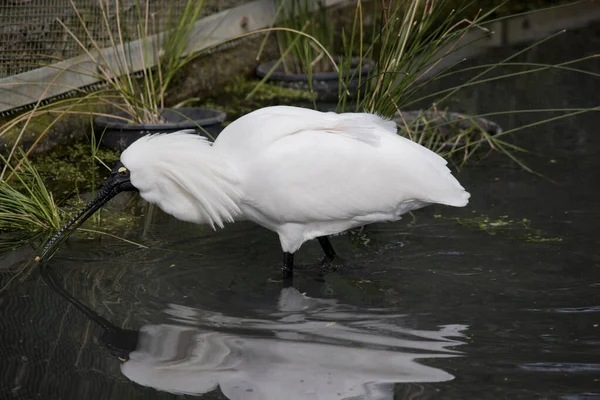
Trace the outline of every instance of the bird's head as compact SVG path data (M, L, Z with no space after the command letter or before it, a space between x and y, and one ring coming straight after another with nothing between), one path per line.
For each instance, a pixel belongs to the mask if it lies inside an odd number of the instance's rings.
M131 182L131 171L120 161L114 166L106 183L98 193L95 198L91 201L78 213L62 228L58 231L56 235L48 241L39 258L44 258L56 244L57 245L66 233L75 229L82 224L111 199L121 192L138 190Z
M224 222L233 221L234 216L241 213L237 204L240 195L237 189L237 176L223 155L211 152L211 144L205 137L185 131L172 133L149 135L141 138L124 150L118 163L114 167L106 183L94 199L90 202L57 233L46 245L40 257L44 258L65 237L83 223L112 198L123 191L138 191L144 199L159 206L163 210L181 220L199 223L208 223L213 226L223 226Z
M60 242L92 216L98 210L119 193L127 191L141 191L144 198L149 191L152 195L152 188L156 187L157 166L160 165L160 156L169 153L173 150L169 144L179 142L182 137L197 137L197 135L186 135L186 131L166 135L162 134L154 135L149 135L136 141L123 151L119 161L114 167L106 182L94 198L47 242L39 258L41 259L49 255Z
M131 172L120 160L112 170L107 182L104 187L108 190L110 190L116 194L126 191L135 191L139 190L131 183Z

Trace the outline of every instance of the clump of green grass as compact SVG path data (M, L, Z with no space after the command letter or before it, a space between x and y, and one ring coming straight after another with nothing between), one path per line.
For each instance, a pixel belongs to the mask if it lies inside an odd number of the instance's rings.
M558 32L518 51L498 63L460 69L459 65L464 59L450 61L454 53L476 41L483 40L491 34L487 27L491 23L508 17L491 18L505 2L467 17L473 8L473 2L451 2L457 9L448 8L449 0L393 0L389 2L372 2L381 9L375 10L376 20L370 33L366 32L363 22L363 2L357 2L352 30L342 33L345 55L339 65L340 70L348 71L352 70L351 56L358 53L359 65L366 59L375 60L375 71L369 76L365 76L359 68L354 74L340 73L338 111L351 111L376 113L385 117L401 120L402 114L414 107L429 102L430 108L424 111L431 113L442 107L462 89L493 81L512 78L548 70L567 71L597 77L597 73L574 68L573 64L598 56L597 54L555 65L514 61L520 56L563 32ZM419 123L426 129L415 130L410 124L400 123L399 133L417 141L446 158L461 156L463 165L482 149L499 152L507 156L527 171L535 172L518 159L516 153L526 151L506 140L508 135L545 123L600 109L596 106L582 109L505 110L485 115L472 115L474 122L482 117L490 118L497 115L526 112L560 112L557 116L493 134L473 123L469 128L457 127L449 134L437 124L423 120ZM432 93L423 94L429 84L460 73L471 74L465 78L462 74L460 83ZM359 79L359 88L353 95L345 89L352 78ZM500 67L514 68L514 71L491 75Z
M352 54L357 54L361 60L370 59L375 62L375 70L370 77L358 77L362 79L357 95L352 97L343 89L344 85L340 85L340 97L338 108L341 112L347 108L357 111L377 113L389 118L393 117L398 111L407 109L406 107L432 78L425 77L459 48L471 44L460 41L473 31L481 32L479 39L492 33L484 26L493 10L483 14L477 13L471 19L464 18L465 6L456 10L448 7L448 0L435 1L429 0L393 0L388 4L374 2L376 18L370 33L364 31L363 20L363 7L361 2L357 3L354 21L351 31L342 33L346 61L340 64L341 69L351 70L350 62ZM340 75L340 84L353 77Z
M0 178L0 232L45 233L57 230L81 208L85 203L77 194L81 192L90 191L94 193L102 177L106 176L103 170L110 170L106 163L112 163L119 159L118 153L111 150L99 149L96 140L92 139L91 143L78 143L35 158L31 160L19 150L20 158L11 165L6 158L0 155L0 160L5 164L7 171L4 178ZM136 218L114 211L103 213L102 228L109 231L119 231L131 226ZM91 220L96 226L100 226L100 215L98 212ZM59 192L59 200L54 196ZM94 230L90 233L102 233Z
M6 159L0 156L3 162L7 163L8 167L13 173L11 180L0 179L0 231L24 230L33 232L59 229L61 225L61 212L54 199L37 170L26 157L22 157L18 171L8 163Z

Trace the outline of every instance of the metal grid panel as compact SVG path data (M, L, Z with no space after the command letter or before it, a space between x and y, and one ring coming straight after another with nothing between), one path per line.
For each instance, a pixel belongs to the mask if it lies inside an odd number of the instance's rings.
M63 17L71 12L72 8L67 0L48 0L42 1L10 0L0 6L0 77L14 75L34 68L41 63L48 62L52 57L70 53L65 48L65 41L64 32L56 21L56 17ZM41 59L41 55L47 55Z
M60 24L58 20L64 23L90 48L92 45L78 19L70 0L2 0L0 4L0 79L48 65L54 62L71 58L81 54L81 49ZM108 7L109 11L108 18L111 31L115 32L116 27L115 8L116 0L74 0L75 5L83 17L94 40L107 45L107 30L103 20L101 4ZM153 16L160 31L168 22L180 16L186 4L187 0L148 0L149 12ZM120 0L122 27L132 29L137 25L139 12L135 5L140 4L145 11L145 0ZM244 0L213 0L207 2L203 10L202 16L216 12L234 5L241 4Z

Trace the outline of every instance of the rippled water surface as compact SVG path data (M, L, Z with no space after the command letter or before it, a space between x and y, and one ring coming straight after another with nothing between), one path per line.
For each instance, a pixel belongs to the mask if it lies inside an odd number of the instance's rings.
M109 353L96 340L97 328L47 288L35 273L0 296L0 399L168 399L191 394L206 399L449 399L544 398L583 399L600 398L600 263L599 248L600 118L592 113L526 130L517 142L534 152L522 158L545 177L527 173L499 156L462 170L458 178L473 195L468 208L428 207L394 224L378 224L331 239L333 245L345 261L336 271L319 272L320 249L317 243L307 243L296 256L299 266L293 288L282 288L277 269L281 255L276 235L249 223L234 224L218 232L173 220L160 213L124 235L149 247L144 250L106 236L90 240L80 236L67 241L51 261L69 291L115 324L142 332L138 348L124 364ZM481 86L464 94L456 108L473 113L518 108L595 106L600 87L596 79L556 72ZM553 62L582 56L593 51L595 27L555 41L550 52L547 47L529 54L530 61ZM5 256L0 267L3 286L14 276L8 270L33 254L26 248ZM512 115L495 119L507 129L534 121L538 116ZM590 61L584 67L599 71L599 63Z

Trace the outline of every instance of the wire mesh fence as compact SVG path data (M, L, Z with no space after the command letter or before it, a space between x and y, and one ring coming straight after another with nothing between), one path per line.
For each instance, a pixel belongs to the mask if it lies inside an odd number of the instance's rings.
M116 9L119 10L120 25L124 29L136 26L139 19L144 17L139 11L146 13L146 5L151 20L155 22L154 30L161 31L180 16L186 6L187 0L4 0L0 0L0 79L28 71L79 55L82 51L80 47L67 32L60 22L64 23L78 38L88 38L86 45L91 48L91 38L101 44L109 40L105 20L109 21L110 30L114 31L117 27ZM245 2L241 0L207 0L201 16L214 13ZM90 32L91 36L86 33L79 17L81 17ZM136 36L134 31L131 36Z

